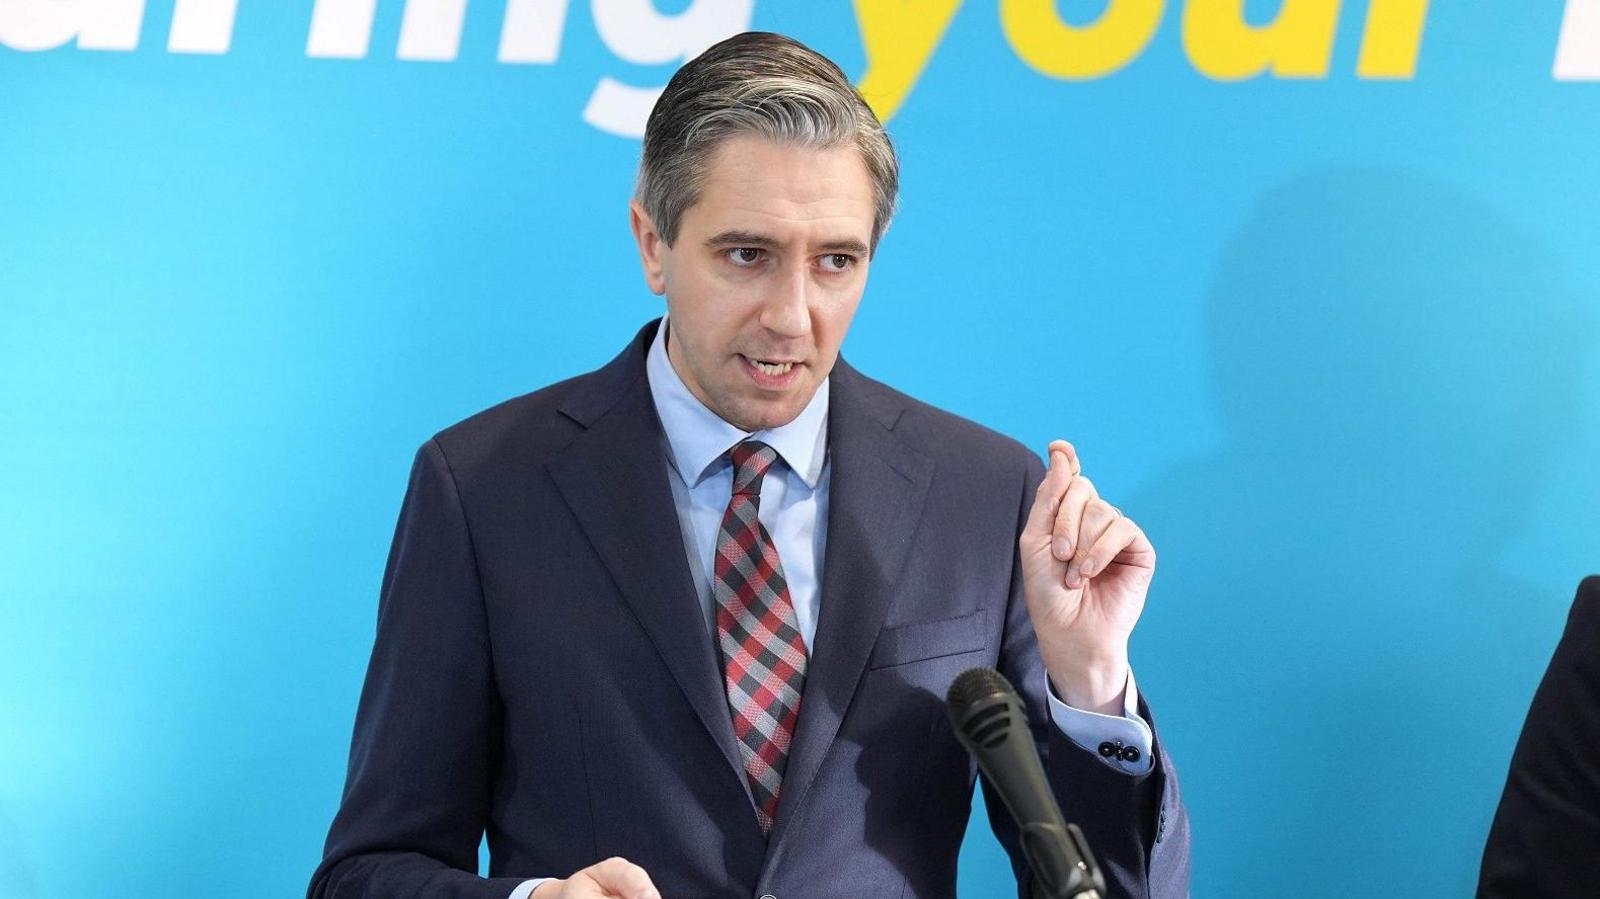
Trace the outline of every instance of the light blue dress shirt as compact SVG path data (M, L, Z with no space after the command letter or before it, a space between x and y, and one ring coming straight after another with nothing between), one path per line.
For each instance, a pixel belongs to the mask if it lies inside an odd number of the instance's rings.
M755 439L775 448L780 458L762 481L758 516L777 548L802 638L810 651L816 630L825 553L830 471L827 454L829 387L827 379L795 420L776 428L748 433L722 419L690 393L668 358L665 341L669 323L664 318L646 358L647 379L663 430L663 456L686 551L709 641L716 639L715 606L712 591L717 533L733 490L733 468L726 452L741 440ZM1137 713L1137 692L1130 672L1122 716L1109 716L1075 709L1049 694L1047 698L1052 720L1070 740L1093 753L1107 740L1140 748L1139 762L1102 758L1105 763L1130 774L1143 774L1151 769L1152 731ZM526 899L547 877L520 883L509 899Z

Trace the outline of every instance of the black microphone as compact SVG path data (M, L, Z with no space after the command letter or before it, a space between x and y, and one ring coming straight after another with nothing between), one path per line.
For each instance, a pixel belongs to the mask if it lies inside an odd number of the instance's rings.
M1106 888L1103 878L1079 826L1065 823L1044 774L1022 702L1011 684L997 670L973 667L956 677L947 693L947 710L958 739L968 750L1019 826L1022 851L1034 876L1033 894L1036 899L1101 899Z

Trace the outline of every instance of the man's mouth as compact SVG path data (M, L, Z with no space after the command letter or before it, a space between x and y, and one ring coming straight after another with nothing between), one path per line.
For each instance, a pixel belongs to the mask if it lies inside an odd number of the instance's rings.
M787 385L793 376L797 376L796 367L803 364L794 360L774 359L761 359L740 354L742 359L759 384L768 388L779 388Z
M795 363L786 361L784 362L775 362L756 359L750 359L751 363L757 368L768 375L779 376L785 374L792 368Z

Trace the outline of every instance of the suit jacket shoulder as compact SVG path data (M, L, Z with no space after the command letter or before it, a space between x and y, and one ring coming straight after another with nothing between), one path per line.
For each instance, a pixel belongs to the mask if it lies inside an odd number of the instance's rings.
M1530 896L1587 898L1600 894L1600 728L1600 577L1590 576L1580 584L1562 636L1532 702L1511 761L1506 784L1485 846L1477 895L1482 899Z
M431 440L438 445L458 483L468 486L496 482L515 471L536 471L542 464L565 449L586 427L609 412L635 382L644 377L644 356L657 324L653 322L640 331L626 348L603 367L500 402L439 431Z
M1004 478L1008 487L1014 487L1019 474L1036 470L1043 472L1039 456L1017 440L976 422L926 403L856 370L841 359L834 372L835 389L853 391L902 442L931 459L940 471L947 472L953 467L993 478Z

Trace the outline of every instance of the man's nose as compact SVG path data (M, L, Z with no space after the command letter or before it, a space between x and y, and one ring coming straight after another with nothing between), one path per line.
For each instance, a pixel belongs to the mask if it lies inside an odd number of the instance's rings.
M774 283L772 292L765 298L759 319L760 323L768 330L783 337L803 337L810 333L810 296L812 284L808 273L802 268L796 271L787 271Z

